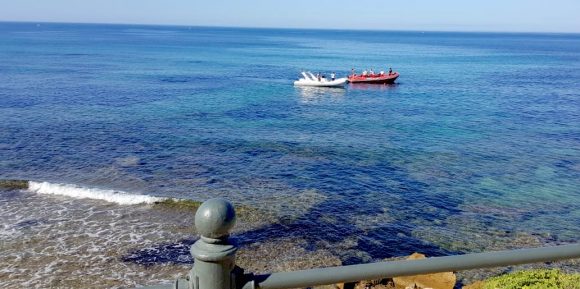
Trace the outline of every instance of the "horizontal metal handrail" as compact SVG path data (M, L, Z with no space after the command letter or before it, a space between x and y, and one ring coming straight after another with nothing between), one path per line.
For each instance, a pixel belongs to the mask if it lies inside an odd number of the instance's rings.
M580 258L580 244L565 245L550 247L501 251L429 258L417 260L404 260L342 266L258 275L244 274L242 269L235 266L235 254L238 248L235 244L229 241L229 232L235 223L235 211L232 204L222 199L211 199L202 204L196 212L195 221L195 226L201 237L191 248L194 264L186 279L178 279L171 285L150 286L145 288L204 289L277 289L298 288L332 284L356 282L362 280L367 280L405 276L493 267Z
M276 289L295 288L360 281L365 280L443 272L464 270L539 262L555 261L565 259L580 258L580 244L550 247L513 250L438 257L416 260L405 260L363 264L284 272L254 276L254 281L246 284L243 289L257 288L264 289Z

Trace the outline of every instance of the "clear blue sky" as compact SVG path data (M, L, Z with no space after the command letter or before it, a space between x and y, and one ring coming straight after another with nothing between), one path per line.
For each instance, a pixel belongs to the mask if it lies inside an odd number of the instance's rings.
M210 26L255 27L331 28L350 29L470 31L516 31L539 32L580 32L580 0L401 0L397 1L375 0L353 0L347 1L333 0L297 0L291 1L263 0L91 0L0 0L0 21L107 23L167 24Z

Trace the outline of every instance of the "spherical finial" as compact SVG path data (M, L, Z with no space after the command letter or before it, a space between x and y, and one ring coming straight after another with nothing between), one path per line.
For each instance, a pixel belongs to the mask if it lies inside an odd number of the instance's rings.
M227 236L230 230L235 224L236 220L235 211L233 205L226 200L219 198L215 198L206 201L199 207L195 215L195 226L198 232L204 237L214 239L218 239Z

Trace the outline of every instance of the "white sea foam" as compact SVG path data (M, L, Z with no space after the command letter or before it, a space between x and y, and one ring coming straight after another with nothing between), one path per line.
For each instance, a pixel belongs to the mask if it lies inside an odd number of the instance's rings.
M133 194L121 191L91 188L68 184L58 184L46 182L39 182L29 181L29 191L31 191L39 194L58 195L81 199L91 199L102 200L122 205L145 204L149 204L164 200L166 199L147 195Z

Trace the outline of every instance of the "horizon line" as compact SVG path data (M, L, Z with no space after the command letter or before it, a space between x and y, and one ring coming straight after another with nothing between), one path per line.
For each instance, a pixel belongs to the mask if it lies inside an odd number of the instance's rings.
M212 25L194 24L190 25L186 24L172 24L164 23L160 24L146 23L109 22L90 22L56 21L42 21L20 20L4 20L0 19L0 23L20 23L43 24L69 24L92 25L115 25L120 26L124 25L147 26L183 27L210 28L246 29L262 29L299 30L311 30L334 31L357 31L380 32L424 32L447 33L491 33L520 34L565 34L580 35L580 32L544 31L518 31L508 30L504 31L498 30L436 30L396 29L391 30L387 29L357 28L328 28L306 27L276 27L254 26L238 26L216 25Z

